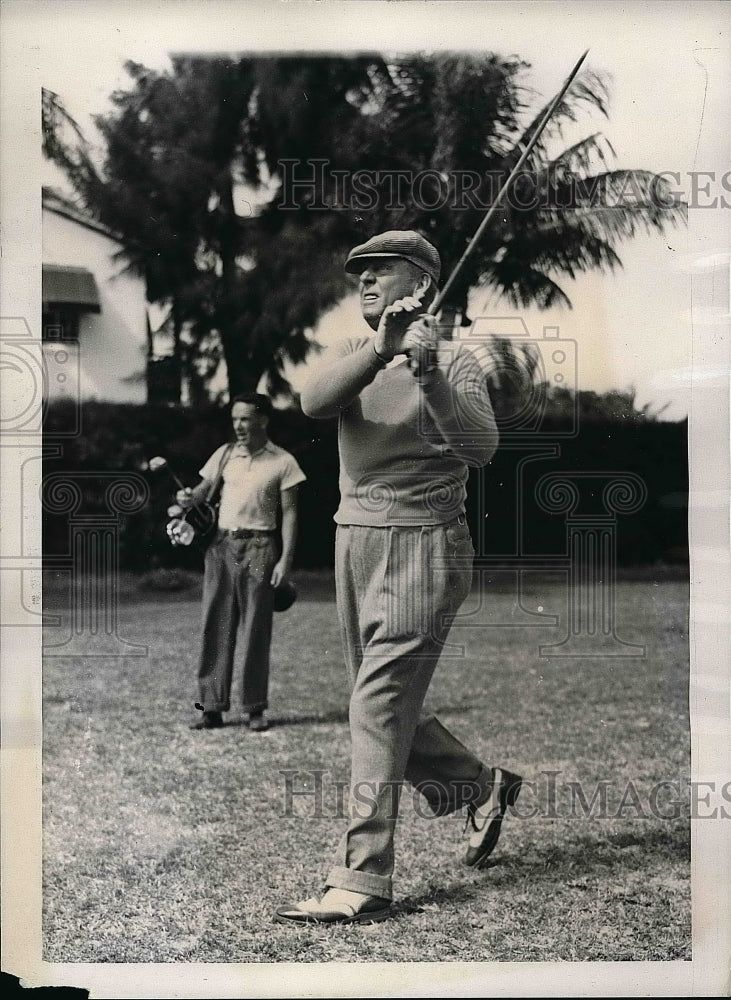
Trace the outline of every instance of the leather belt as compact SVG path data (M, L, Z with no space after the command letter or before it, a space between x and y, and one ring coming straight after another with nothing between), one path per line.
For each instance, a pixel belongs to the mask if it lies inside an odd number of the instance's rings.
M266 537L276 535L276 530L254 529L223 529L219 528L218 533L219 537L224 537L236 539L243 539L257 537Z

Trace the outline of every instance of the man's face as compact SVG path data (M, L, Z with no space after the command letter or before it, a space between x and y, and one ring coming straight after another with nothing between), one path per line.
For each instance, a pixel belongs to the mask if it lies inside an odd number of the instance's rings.
M393 257L373 258L359 276L360 303L363 316L372 329L376 329L384 309L399 299L412 295L420 284L422 276L421 271L409 262L401 258Z
M250 450L262 446L266 439L266 430L268 423L267 417L258 411L254 404L242 402L235 402L231 411L232 424L237 441L242 444Z

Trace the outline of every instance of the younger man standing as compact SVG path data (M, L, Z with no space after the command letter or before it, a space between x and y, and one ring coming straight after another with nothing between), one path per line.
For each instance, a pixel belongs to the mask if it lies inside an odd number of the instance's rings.
M284 581L291 569L297 530L297 487L306 478L292 454L269 441L267 433L271 407L269 397L254 393L234 397L230 411L236 443L219 447L200 470L202 480L195 488L178 491L177 501L184 510L205 499L220 470L223 478L217 531L205 557L201 648L198 669L198 706L204 713L194 729L214 729L223 726L222 713L229 711L235 649L238 645L243 674L242 701L252 731L261 732L269 728L267 719L270 648L275 588ZM281 548L277 527L281 518Z

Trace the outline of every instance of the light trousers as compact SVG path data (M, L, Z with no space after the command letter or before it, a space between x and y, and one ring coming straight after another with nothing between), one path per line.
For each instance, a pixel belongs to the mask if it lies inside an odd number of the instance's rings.
M470 590L474 552L467 524L461 518L451 524L425 527L394 527L338 526L336 538L336 576L338 611L351 691L349 714L352 753L349 824L337 850L335 861L326 884L392 899L394 840L399 794L404 778L423 793L435 815L444 815L472 802L479 805L490 797L492 772L434 717L421 718L424 699L454 617Z

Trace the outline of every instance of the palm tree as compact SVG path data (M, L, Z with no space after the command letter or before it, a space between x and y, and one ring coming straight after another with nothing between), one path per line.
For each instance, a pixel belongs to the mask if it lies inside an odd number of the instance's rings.
M599 131L555 153L568 124L576 124L584 113L595 111L608 118L609 96L606 81L596 73L582 72L559 103L492 222L446 299L442 315L462 314L465 326L468 292L475 286L491 287L516 307L572 305L561 279L592 270L610 270L622 264L616 248L639 231L662 233L666 227L686 221L686 205L674 203L663 180L644 170L610 170L608 165L615 151ZM529 95L519 82L528 65L516 59L448 54L392 60L378 82L377 134L391 136L390 159L394 169L405 168L422 175L421 195L438 208L426 209L414 198L383 221L433 234L442 254L444 275L452 270L502 185L519 160L551 102L529 116Z
M197 339L190 351L208 352L215 370L215 347L226 360L231 392L255 386L265 374L273 390L284 387L283 360L302 361L313 348L311 333L321 315L348 292L341 264L347 248L382 229L415 228L432 238L441 251L444 275L450 273L544 115L522 82L528 64L494 55L422 54L397 56L175 59L170 74L156 74L136 64L127 64L135 86L113 96L115 112L95 120L107 146L103 172L98 175L82 142L73 150L48 144L90 210L122 238L129 264L147 277L150 299L173 301L177 331L188 320ZM619 267L618 247L641 230L658 233L685 220L685 206L673 204L664 182L645 170L611 171L612 148L599 132L563 148L563 134L588 111L608 116L608 90L602 77L584 71L563 98L480 243L443 304L441 323L450 329L457 314L465 325L468 294L476 285L492 288L516 306L570 304L564 281L586 271ZM283 212L277 191L286 183L286 159L306 165L317 158L328 165L313 190L288 191L289 210ZM339 202L342 178L371 171L372 203ZM234 193L242 182L270 198L246 218L237 214ZM412 180L394 196L395 176ZM48 115L53 139L54 106Z

